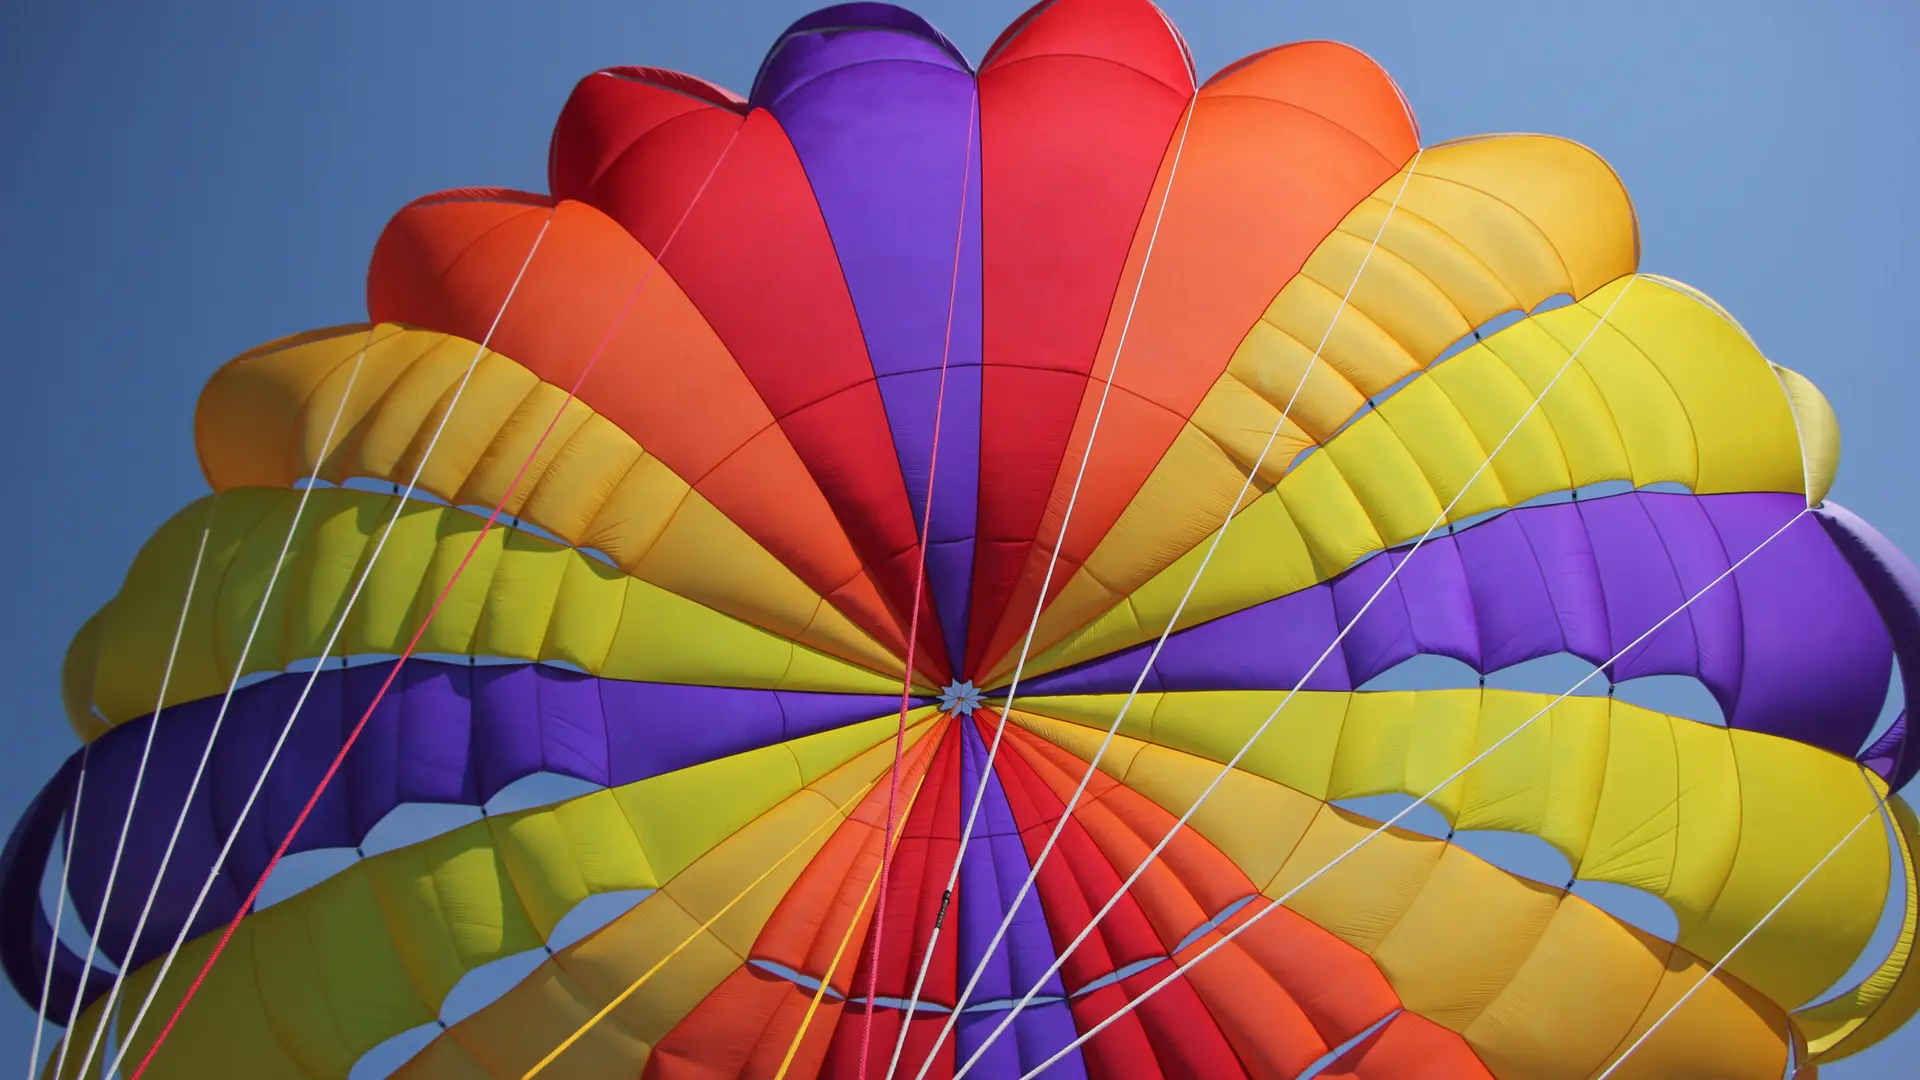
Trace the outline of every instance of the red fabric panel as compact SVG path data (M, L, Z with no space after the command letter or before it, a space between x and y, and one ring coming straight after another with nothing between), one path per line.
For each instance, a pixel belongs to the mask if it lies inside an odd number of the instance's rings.
M1091 1077L1165 1077L1169 1080L1212 1080L1249 1075L1191 985L1179 978L1081 1047ZM1168 974L1169 966L1158 965L1116 984L1072 1000L1071 1007L1077 1024L1084 1033Z
M1054 849L1042 865L1036 885L1056 950L1061 950L1088 924L1094 911L1117 891L1121 878L1079 821L1069 821ZM1062 966L1060 976L1069 992L1135 962L1165 955L1165 948L1137 902L1129 894L1107 914L1094 933ZM996 767L1031 862L1037 858L1064 806L1062 801L1036 771L1030 735L1009 727Z
M727 1080L775 1077L805 1018L814 992L760 969L742 965L654 1047L642 1075L647 1080ZM789 1077L815 1076L842 1004L829 996L822 1000L796 1050Z
M1183 49L1158 12L1143 0L1122 3L1062 0L1035 11L1003 43L981 71L984 351L981 485L967 667L977 671L1042 517L1056 474L1076 466L1080 449L1067 443L1132 239L1169 140L1191 90Z
M1113 373L1113 384L1048 599L1059 592L1121 515L1267 306L1350 210L1390 179L1418 147L1414 125L1390 77L1362 53L1340 44L1309 42L1276 49L1236 66L1199 92L1176 174L1171 151L1154 185L1112 303L1094 370ZM1053 480L1047 509L1012 598L984 655L997 660L1022 640L1069 502L1079 458L1091 435L1103 387L1098 379L1083 386L1064 468ZM1336 294L1345 290L1345 281L1321 283ZM1162 201L1166 207L1156 236L1153 228Z
M861 562L828 500L714 330L667 274L648 275L652 257L616 224L589 206L569 200L550 210L527 199L476 193L418 201L394 216L376 246L369 272L368 301L371 318L438 330L480 342L499 316L489 346L558 387L580 385L579 398L626 431L803 579L896 654L904 652L904 632L869 587ZM501 306L523 264L527 267L511 303ZM550 216L552 220L530 264L526 256Z
M715 330L783 429L877 581L899 624L906 625L917 564L917 531L862 332L826 226L800 160L772 114L755 110L742 123L732 110L703 104L711 119L675 114L634 141L633 131L689 101L686 95L649 83L604 79L583 84L555 129L552 184L557 197L578 199L601 209L656 253L666 247L663 264ZM938 620L922 619L920 670L943 682L947 674ZM708 185L690 214L685 208L702 183Z

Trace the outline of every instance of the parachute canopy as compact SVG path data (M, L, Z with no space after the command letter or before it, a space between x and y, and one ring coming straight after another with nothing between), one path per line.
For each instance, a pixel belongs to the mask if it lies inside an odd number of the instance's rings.
M92 1038L121 967L119 1035L144 1055L364 714L368 720L290 846L316 881L249 914L150 1065L152 1076L365 1077L379 1055L403 1077L867 1075L899 1052L904 1075L1020 1077L1122 1012L1047 1076L1593 1076L1761 925L1619 1075L1766 1078L1870 1046L1916 1009L1914 815L1892 791L1920 769L1906 720L1880 722L1893 674L1920 686L1920 571L1866 523L1828 499L1841 444L1828 403L1696 290L1640 272L1637 221L1622 182L1593 152L1556 137L1510 134L1424 147L1398 87L1354 48L1314 41L1259 52L1199 84L1178 32L1145 0L1056 0L1023 15L975 66L924 20L879 3L825 9L775 39L746 99L680 73L617 67L582 80L554 126L548 194L466 189L421 198L393 217L370 260L367 321L273 341L221 367L202 393L194 431L210 494L155 531L115 596L76 636L62 678L79 750L13 831L0 880L6 972L27 1001L82 1002L72 1040ZM1605 691L1647 675L1694 679L1719 708L1719 723L1659 713ZM1597 693L1567 697L1487 685L1485 676L1566 654L1599 671ZM1530 834L1565 860L1565 880L1534 880L1468 850L1474 831ZM1651 893L1674 915L1665 938L1595 904L1587 884ZM1344 858L1384 818L1354 800L1428 797L1444 835L1395 826ZM1908 932L1867 976L1840 987L1894 891ZM1372 685L1420 657L1456 660L1480 678L1421 690ZM66 909L100 954L55 942L39 885L68 866ZM1230 760L1236 764L1070 956L1064 953ZM1766 913L1883 798L1891 826L1864 830L1762 926ZM452 824L391 844L385 822L427 803ZM1244 927L1159 992L1147 988Z

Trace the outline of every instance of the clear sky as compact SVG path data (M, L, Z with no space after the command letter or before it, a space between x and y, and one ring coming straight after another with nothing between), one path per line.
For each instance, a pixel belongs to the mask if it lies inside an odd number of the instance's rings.
M486 184L543 190L549 126L576 79L602 66L639 63L686 70L744 91L771 37L816 1L726 0L519 3L502 0L340 0L322 5L244 2L9 3L0 10L0 314L5 330L0 459L16 462L0 589L0 668L9 687L0 768L0 823L8 824L76 743L59 715L58 664L72 631L113 592L137 547L165 517L205 490L190 443L194 401L206 376L235 353L290 332L361 319L366 258L385 219L410 198L438 189ZM1845 455L1834 498L1867 517L1910 553L1920 553L1920 512L1910 450L1920 378L1910 344L1920 245L1912 193L1920 179L1920 137L1915 127L1920 6L1901 0L1785 4L1623 0L1617 3L1163 0L1191 44L1203 75L1263 46L1312 37L1340 39L1373 54L1401 83L1429 142L1477 133L1540 130L1595 147L1622 173L1641 215L1645 269L1694 283L1730 308L1772 357L1806 374L1828 394L1845 428ZM1027 0L931 0L919 8L976 58ZM1877 1051L1822 1072L1831 1080L1911 1076L1920 1057L1919 1024ZM0 993L0 1073L25 1066L32 1012Z

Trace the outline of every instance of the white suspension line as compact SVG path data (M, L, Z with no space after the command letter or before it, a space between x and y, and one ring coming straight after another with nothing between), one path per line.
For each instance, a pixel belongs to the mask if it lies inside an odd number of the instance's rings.
M1795 883L1781 899L1686 991L1594 1080L1606 1080L1707 983L1711 981L1754 936L1798 894L1803 887L1839 853L1868 822L1883 813L1887 800L1892 794L1891 788L1878 796L1873 807L1809 870Z
M119 1040L120 1044L106 1071L111 1075L116 1075L126 1055L134 1044L134 1037L163 984L167 973L184 945L196 919L220 873L243 824L255 803L312 689L324 668L367 582L370 578L392 530L412 499L419 481L474 372L488 347L524 277L552 224L554 211L550 208L486 333L483 337L438 422L403 493L395 500L393 513L387 521L339 615L325 645L271 750L250 793L210 868L205 881L187 917L182 921L175 939L131 1023ZM210 737L194 779L196 787L210 755L213 741ZM94 1047L90 1046L87 1062L90 1063ZM103 1018L109 1013L111 1005L102 1011ZM280 556L285 557L287 549L284 545ZM180 828L176 825L175 834L176 839ZM98 1028L94 1042L98 1044ZM256 614L255 629L260 617ZM223 700L222 715L226 704Z
M1488 469L1499 452L1510 442L1607 321L1638 278L1631 277L1551 378L1409 550L1393 567L1356 613L1342 627L1309 668L1220 770L1183 814L1148 853L1049 968L1045 975L1011 1008L963 1066L955 1074L954 1080L958 1080L979 1060L996 1037L1006 1030L1045 984L1045 980L1057 972L1146 871L1264 734L1324 663L1337 651L1341 643L1430 539L1450 518L1455 508ZM1125 712L1124 705L1090 763L1086 776L1090 777L1116 734ZM1129 706L1150 671L1159 651L1156 645L1126 701ZM1190 595L1206 565L1204 561L1187 588Z
M1630 653L1774 541L1812 510L1803 507L1759 544L1632 641L1524 721L1342 852L1189 960L1185 962L1021 1078L1029 1080L1127 1014L1274 911L1371 842L1530 727L1592 679Z
M29 1059L27 1080L34 1080L38 1072L40 1053L55 964L61 945L59 938L70 881L71 862L73 847L72 832L79 819L92 743L83 746L69 822L66 832L59 890L57 894L46 968L37 1008L33 1039ZM84 994L88 965L80 969L80 983L75 992L76 1001Z
M230 680L212 724L206 743L124 955L121 959L81 1064L82 1076L96 1054L162 884L237 687L281 571L351 395L377 327L369 325L307 481L271 571ZM102 921L107 914L165 702L166 696L210 534L216 493L200 538L186 597L163 672L159 694L146 734L100 905ZM91 964L96 935L90 943L87 965Z
M1181 162L1198 99L1197 87L1183 112L1177 143L1136 280L1116 343L1115 351L1089 430L1089 434L1035 604L999 718L954 857L938 913L927 944L885 1080L891 1080L900 1060L906 1035L919 1000L967 848L975 828L1007 722L1007 712L1012 706L1054 575L1117 372ZM935 1052L951 1031L987 964L983 957L935 1043ZM1003 938L1020 903L1017 899L988 946L985 955L989 958ZM1020 894L1022 900L1033 882L1030 877ZM927 1066L923 1065L915 1080L924 1077Z

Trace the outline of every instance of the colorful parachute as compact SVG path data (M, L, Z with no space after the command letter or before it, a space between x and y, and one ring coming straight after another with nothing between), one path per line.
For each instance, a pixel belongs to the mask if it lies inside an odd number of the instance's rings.
M554 129L549 195L464 189L417 200L393 218L371 257L368 322L274 341L222 367L202 394L194 432L212 494L161 527L72 646L63 679L69 718L85 743L16 825L0 869L0 958L20 995L60 1023L79 996L62 1076L124 1044L140 1063L363 717L290 851L332 872L246 917L151 1061L150 1077L369 1077L368 1053L414 1048L398 1077L843 1076L1059 1076L1593 1077L1650 1031L1615 1075L1759 1078L1858 1052L1916 1011L1914 814L1891 792L1920 769L1905 720L1879 725L1894 670L1920 680L1920 570L1827 494L1840 454L1835 416L1807 379L1768 361L1727 313L1685 285L1638 273L1638 225L1621 181L1589 150L1550 136L1496 136L1425 147L1394 82L1353 48L1311 41L1258 53L1197 86L1184 42L1145 0L1056 0L1016 21L977 69L923 20L878 3L822 10L777 39L745 100L686 75L622 67L583 80ZM1565 697L1483 686L1377 691L1366 684L1414 657L1449 657L1485 674L1566 653L1616 682L1658 674L1696 679L1724 713L1719 726L1588 694ZM1529 833L1563 854L1573 880L1645 890L1674 911L1672 942L1593 905L1571 881L1535 882L1439 836L1378 825L1353 799L1425 796L1453 830ZM461 825L395 847L374 842L391 811L415 803L465 808ZM1867 947L1892 893L1903 922L1885 958L1829 994ZM509 805L524 781L561 775L574 787L559 801ZM40 883L64 872L66 935L56 943Z

